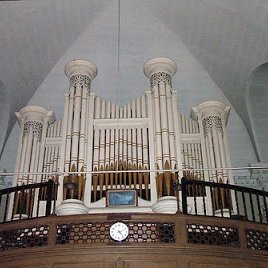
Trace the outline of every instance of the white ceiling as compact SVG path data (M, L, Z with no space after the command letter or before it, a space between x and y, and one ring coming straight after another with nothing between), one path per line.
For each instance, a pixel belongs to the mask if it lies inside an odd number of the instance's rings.
M55 101L63 101L62 95L66 90L67 84L63 72L64 63L73 58L88 58L99 66L99 74L93 84L98 94L123 103L140 95L148 85L148 81L142 73L142 65L148 58L163 56L174 58L178 65L178 74L175 78L175 86L179 87L185 79L186 69L195 69L195 74L204 70L215 84L229 100L246 125L253 140L254 134L251 127L253 118L247 108L246 95L251 72L260 65L268 61L268 2L264 0L155 0L78 0L42 0L38 1L22 1L0 2L0 149L2 151L15 122L14 112L19 110L30 101L52 109L50 101L56 89ZM197 100L193 98L184 90L182 94L188 105L195 105ZM118 33L119 5L120 7L120 37ZM197 60L193 62L192 55ZM59 85L58 80L63 80ZM187 54L183 48L187 48ZM182 102L182 108L186 110Z

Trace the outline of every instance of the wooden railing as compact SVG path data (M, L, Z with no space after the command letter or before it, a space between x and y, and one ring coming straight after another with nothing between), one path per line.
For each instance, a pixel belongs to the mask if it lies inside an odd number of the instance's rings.
M183 178L181 180L182 204L182 210L184 214L189 214L209 216L229 217L233 219L244 220L262 223L268 223L268 209L267 205L268 199L268 192L263 191L250 188L227 184L195 180ZM190 212L188 211L189 203L189 198L190 196L193 202L192 209Z
M226 217L239 220L244 220L262 223L268 223L268 192L258 190L234 185L195 180L183 178L180 180L174 180L173 190L178 198L178 206L183 213L187 214L203 216L211 216ZM6 222L11 220L15 220L35 218L49 215L55 213L55 207L57 196L57 191L58 185L57 180L52 180L42 183L23 185L0 190L0 222Z
M49 216L55 209L55 203L57 192L57 182L54 180L49 180L49 181L41 183L30 184L13 187L0 190L0 222L6 222L11 220L15 220L35 218L45 216Z

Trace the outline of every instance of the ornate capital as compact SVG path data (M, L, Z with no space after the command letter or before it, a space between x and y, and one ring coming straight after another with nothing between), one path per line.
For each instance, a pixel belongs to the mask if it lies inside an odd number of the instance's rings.
M90 87L91 81L90 77L89 77L85 75L79 74L77 74L70 77L70 85L78 85L76 84L84 85Z
M151 87L152 88L156 85L157 85L161 82L163 82L170 85L172 88L172 84L171 75L168 74L163 72L159 72L157 73L153 73L155 74L151 75L150 79Z
M162 82L166 83L172 86L171 77L175 74L177 69L176 64L175 62L170 59L166 58L154 58L156 59L152 59L145 63L144 68L144 72L146 76L150 78L151 86L152 87Z
M65 65L65 74L71 81L72 77L80 76L81 78L85 76L89 78L88 79L92 80L96 77L98 70L96 65L86 60L72 60L72 61Z
M204 123L203 118L204 120L207 118L212 117L210 118L216 117L220 118L222 126L224 126L225 127L227 123L230 110L230 107L218 101L207 101L202 103L195 107L192 107L191 116L194 120L202 121Z
M205 118L204 118L202 122L203 122L204 132L205 136L206 135L213 129L211 128L215 128L219 131L222 132L222 122L220 117L218 116L209 116Z
M20 126L25 128L25 125L31 125L31 124L27 122L34 122L39 123L42 125L46 123L47 124L53 123L55 121L55 117L54 113L43 108L38 106L27 106L23 108L18 112L16 114L17 118L19 122Z
M24 129L23 133L24 137L25 135L29 135L30 131L31 132L34 134L32 135L36 135L38 139L41 139L42 130L43 126L43 124L37 121L27 121L24 125Z

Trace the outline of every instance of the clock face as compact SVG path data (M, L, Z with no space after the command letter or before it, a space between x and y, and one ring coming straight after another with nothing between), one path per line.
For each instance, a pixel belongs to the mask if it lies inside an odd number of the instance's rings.
M121 222L117 222L112 225L110 229L110 234L111 238L117 241L122 241L127 238L128 234L129 234L129 230L127 225Z

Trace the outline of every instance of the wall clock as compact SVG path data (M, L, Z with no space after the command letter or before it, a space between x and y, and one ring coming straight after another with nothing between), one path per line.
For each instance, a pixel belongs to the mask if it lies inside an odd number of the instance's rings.
M126 239L129 233L129 230L127 225L121 222L115 222L110 228L110 235L113 240L118 241L122 241Z

